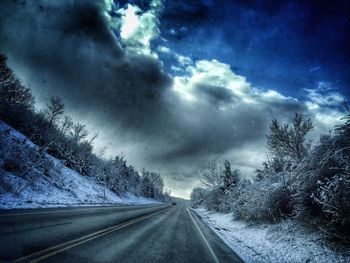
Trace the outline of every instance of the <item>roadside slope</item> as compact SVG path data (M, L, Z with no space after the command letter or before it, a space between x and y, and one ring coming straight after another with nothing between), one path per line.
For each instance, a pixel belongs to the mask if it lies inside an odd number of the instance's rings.
M0 121L0 209L21 208L56 207L65 206L98 205L111 204L140 204L159 203L158 201L136 196L128 193L122 196L117 195L106 187L98 183L94 177L81 176L80 174L66 167L57 159L42 151L39 147L34 144L25 136L4 123Z

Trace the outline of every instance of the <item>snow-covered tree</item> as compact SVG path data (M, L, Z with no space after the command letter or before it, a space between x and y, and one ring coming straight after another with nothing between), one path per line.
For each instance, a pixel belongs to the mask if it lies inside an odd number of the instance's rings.
M202 203L206 197L206 189L201 187L197 187L193 189L191 193L191 200L192 206L194 206L198 205Z
M44 111L45 116L51 126L57 123L59 119L64 112L64 104L61 97L55 96L54 96L50 98L50 102L51 103L47 104L47 108Z
M231 165L229 161L225 159L224 164L224 168L222 176L223 191L226 193L231 192L236 185L238 184L239 178L239 172L237 169L233 171L231 171Z
M222 181L220 168L218 166L216 161L210 161L205 167L201 168L200 172L201 176L201 179L200 179L202 183L205 187L214 188L219 187Z
M22 131L26 131L31 129L31 118L33 117L34 105L34 99L29 89L23 86L20 80L15 76L13 72L6 64L6 57L0 54L0 118L8 123L14 127Z
M143 175L141 181L141 195L145 197L152 198L154 198L155 197L154 186L151 181L149 177L147 175Z
M331 234L341 238L347 241L350 241L350 235L348 231L350 227L350 171L344 171L329 179L324 182L318 182L318 191L317 195L312 195L315 201L321 206L322 210L325 215L329 220L328 225L331 229Z
M311 119L305 119L303 114L297 112L292 120L292 124L284 123L280 124L275 118L270 125L270 132L267 136L267 144L268 148L273 155L277 157L288 158L294 161L298 162L307 154L308 146L306 143L306 137L309 132L313 129L313 125Z

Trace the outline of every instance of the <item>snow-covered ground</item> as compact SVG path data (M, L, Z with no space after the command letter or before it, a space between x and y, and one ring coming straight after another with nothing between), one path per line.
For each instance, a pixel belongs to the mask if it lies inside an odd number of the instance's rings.
M233 213L225 214L207 211L203 208L193 209L210 228L220 236L228 246L232 248L245 262L258 263L298 263L302 262L309 263L340 263L350 262L350 252L345 249L338 251L332 250L321 242L325 240L323 234L305 229L291 220L288 220L277 224L256 226L250 226L243 222L233 220Z
M39 148L35 145L22 134L0 121L0 134L1 138L0 149L0 209L27 208L95 205L122 204L142 204L159 203L158 201L129 194L123 196L119 196L107 188L97 182L95 178L83 176L65 166L58 160L47 154L39 153ZM22 168L27 172L10 172L3 168L4 164L4 159L8 157L8 152L9 147L15 147L9 149L19 150L19 154L18 158L32 158L33 162L30 167ZM12 155L17 153L11 153Z

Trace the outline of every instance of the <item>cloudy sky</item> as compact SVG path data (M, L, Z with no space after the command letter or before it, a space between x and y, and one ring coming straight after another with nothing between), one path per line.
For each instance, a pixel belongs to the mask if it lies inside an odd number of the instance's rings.
M250 176L266 157L265 136L271 119L287 120L297 112L303 112L314 120L315 128L312 138L316 142L320 133L326 133L338 122L343 113L342 102L349 99L350 69L350 29L349 25L350 11L349 1L263 1L225 1L203 0L192 1L132 0L126 1L98 0L36 0L2 0L0 4L0 52L8 56L10 65L27 86L31 88L36 98L38 108L42 107L51 95L59 95L65 100L67 112L86 125L92 133L99 132L100 136L95 145L96 152L107 145L107 155L122 155L139 169L143 167L160 172L174 195L188 197L192 187L199 185L198 169L211 159L227 159L246 176Z

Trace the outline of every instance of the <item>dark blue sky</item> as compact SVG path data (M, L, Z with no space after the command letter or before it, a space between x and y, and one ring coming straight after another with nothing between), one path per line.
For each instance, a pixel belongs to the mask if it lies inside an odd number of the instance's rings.
M350 72L349 62L350 56L350 28L349 24L350 8L350 1L219 1L203 0L201 1L167 1L160 19L160 26L161 36L167 40L164 45L176 52L190 57L194 60L199 59L216 59L222 62L230 64L233 71L238 74L245 76L249 82L260 88L275 89L284 94L303 98L304 88L315 88L320 81L326 82L333 88L349 96Z

